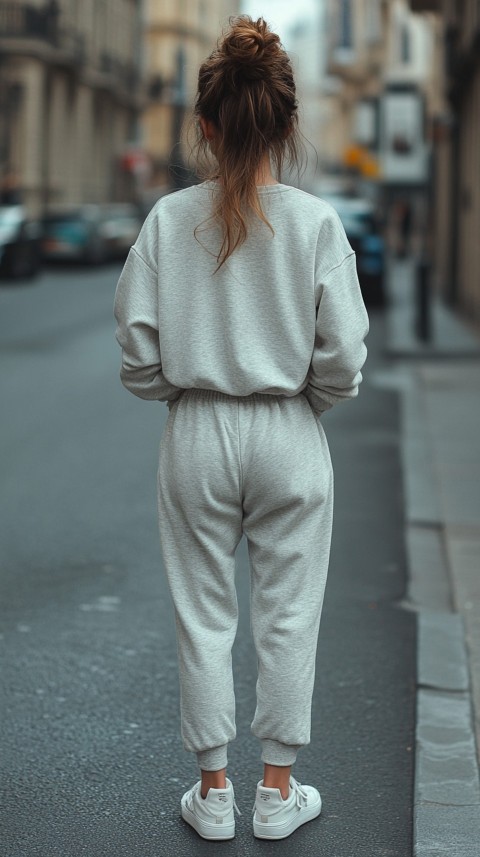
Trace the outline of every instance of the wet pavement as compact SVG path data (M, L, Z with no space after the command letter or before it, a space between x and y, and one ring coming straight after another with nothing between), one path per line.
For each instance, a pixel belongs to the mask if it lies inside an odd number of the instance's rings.
M195 759L183 750L179 733L177 664L172 607L160 560L155 493L157 448L167 413L165 406L139 401L122 389L118 376L120 352L114 340L113 293L120 268L112 265L95 271L47 270L35 284L0 288L0 326L2 429L0 516L2 693L1 838L4 857L76 857L80 855L157 857L210 854L213 848L180 819L179 799L198 777ZM256 660L249 628L247 557L243 542L238 551L237 574L240 621L233 654L237 702L237 739L230 747L228 776L233 780L239 809L236 839L214 847L223 854L298 853L336 857L409 857L412 853L416 646L416 615L405 604L407 586L399 392L377 382L393 365L384 352L386 337L385 317L373 312L368 361L359 399L334 409L323 417L336 473L336 512L330 572L320 636L312 719L312 744L300 752L293 773L299 781L319 786L324 804L321 817L282 842L255 841L250 825L256 782L261 778L260 747L249 731L255 704Z

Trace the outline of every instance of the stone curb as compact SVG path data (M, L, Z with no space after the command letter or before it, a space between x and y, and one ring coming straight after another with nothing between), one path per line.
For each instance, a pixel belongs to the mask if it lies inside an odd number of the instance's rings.
M402 452L405 488L406 537L409 572L408 606L418 611L417 694L416 751L414 805L414 857L480 857L480 784L472 715L472 699L463 623L460 616L453 612L448 561L440 512L438 505L432 454L428 441L427 420L414 372L402 369Z

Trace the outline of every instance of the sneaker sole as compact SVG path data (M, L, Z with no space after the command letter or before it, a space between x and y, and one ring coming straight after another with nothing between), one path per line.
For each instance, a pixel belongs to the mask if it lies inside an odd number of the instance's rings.
M321 797L318 802L307 808L303 809L293 818L280 823L263 823L253 820L253 830L255 837L265 839L279 839L286 838L302 825L316 818L320 815L322 804Z
M225 840L234 838L235 834L235 821L221 825L211 824L200 819L186 807L182 805L181 810L182 818L191 826L192 826L201 837L208 840Z

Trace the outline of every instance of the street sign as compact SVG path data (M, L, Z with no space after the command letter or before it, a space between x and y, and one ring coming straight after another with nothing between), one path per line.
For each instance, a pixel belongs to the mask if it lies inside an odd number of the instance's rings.
M383 179L386 184L405 185L424 185L428 178L428 147L425 139L424 98L422 94L416 87L403 86L384 90L380 102L380 155Z

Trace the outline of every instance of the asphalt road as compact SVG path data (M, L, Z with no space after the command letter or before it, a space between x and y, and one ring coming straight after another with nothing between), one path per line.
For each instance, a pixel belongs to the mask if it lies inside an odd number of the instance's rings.
M336 512L330 572L319 643L311 745L300 752L293 773L299 781L319 786L324 802L322 816L280 843L253 839L251 817L256 783L262 774L257 741L249 732L255 704L255 658L248 619L248 567L243 542L239 549L237 573L240 623L234 650L238 735L230 748L228 769L242 814L234 841L214 845L203 840L179 818L179 796L198 779L195 758L183 750L179 734L177 665L172 607L161 567L157 529L155 488L158 445L167 412L163 405L139 401L122 389L118 377L120 351L114 340L112 301L120 266L113 265L97 270L58 269L46 272L36 283L0 287L0 361L1 443L0 526L2 694L1 699L1 857L99 857L193 855L307 854L334 857L411 857L413 812L415 619L401 604L405 589L398 397L374 383L379 371L389 368L382 357L383 317L372 314L368 361L359 398L326 414L324 421L336 473Z

